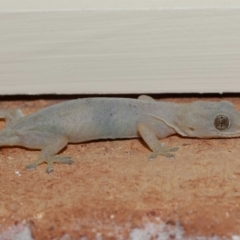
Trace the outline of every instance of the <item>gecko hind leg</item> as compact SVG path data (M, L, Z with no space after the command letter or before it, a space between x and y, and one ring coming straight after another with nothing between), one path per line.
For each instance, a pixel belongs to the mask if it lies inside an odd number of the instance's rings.
M50 173L54 170L53 165L54 163L67 164L71 164L74 162L73 161L69 156L55 155L60 151L67 145L68 141L68 139L64 136L53 133L44 132L35 130L33 131L24 131L18 132L18 136L20 139L21 146L26 146L24 147L30 148L41 149L41 151L37 160L33 162L26 166L27 169L33 169L37 167L39 165L45 162L47 163L46 173Z
M178 150L178 147L174 147L168 148L166 147L165 143L160 144L153 130L148 125L144 123L140 123L139 125L138 123L138 130L141 136L146 143L153 152L152 153L148 158L150 160L151 160L155 159L158 155L162 155L168 158L174 158L174 154L171 152L174 152Z
M6 126L9 126L13 124L18 120L24 116L21 110L22 109L11 109L9 110L5 109L1 109L3 110L0 110L0 119L5 119L6 123Z

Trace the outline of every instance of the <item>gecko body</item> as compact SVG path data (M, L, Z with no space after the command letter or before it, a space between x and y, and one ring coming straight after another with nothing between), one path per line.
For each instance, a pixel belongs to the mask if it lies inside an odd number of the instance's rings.
M206 138L219 138L236 137L240 136L240 112L235 109L232 103L225 101L218 102L198 101L190 103L177 103L156 101L150 97L143 95L139 99L119 98L87 98L68 101L53 105L32 114L23 117L21 110L4 110L0 111L0 118L4 118L6 122L6 127L0 133L0 146L23 146L32 149L42 149L38 159L26 167L29 169L33 169L43 162L47 163L47 172L53 172L53 162L68 164L73 163L73 160L67 156L57 155L57 153L69 143L77 143L100 139L137 138L141 136L153 153L148 158L153 159L158 155L162 155L168 157L173 157L173 152L177 150L177 147L167 148L164 143L160 143L158 139L162 139L173 134L178 134L185 137Z

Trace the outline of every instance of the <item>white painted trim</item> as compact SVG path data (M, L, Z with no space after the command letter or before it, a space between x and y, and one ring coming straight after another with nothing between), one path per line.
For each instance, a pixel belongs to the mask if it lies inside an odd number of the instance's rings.
M240 1L238 0L200 0L175 0L171 1L167 0L34 0L0 0L0 11L31 11L35 10L40 11L51 10L55 11L58 10L69 10L92 9L96 10L107 9L121 9L119 10L128 9L134 10L141 9L151 9L158 10L166 8L169 9L181 9L208 8L233 8L240 7Z
M93 10L17 12L0 13L0 94L30 94L53 93L68 94L117 93L156 93L201 92L240 92L240 8L197 9L168 9L146 10ZM0 9L4 10L1 4ZM5 9L14 10L6 7Z

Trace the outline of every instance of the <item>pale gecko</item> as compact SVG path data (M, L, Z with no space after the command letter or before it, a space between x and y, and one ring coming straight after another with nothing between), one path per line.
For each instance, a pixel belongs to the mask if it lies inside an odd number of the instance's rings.
M146 143L152 152L148 159L153 159L160 155L170 158L174 157L174 153L179 147L166 147L164 143L160 143L158 139L162 139L174 134L178 134L184 137L201 138L219 138L240 137L240 112L236 110L233 104L227 101L214 102L206 101L196 101L188 103L180 103L157 101L147 95L142 95L138 99L122 98L87 98L67 101L47 107L35 113L25 116L20 109L12 110L1 110L0 115L6 122L6 127L0 131L0 146L22 146L31 149L41 149L38 159L27 166L26 169L33 169L43 162L47 163L46 171L49 173L53 171L53 163L71 164L74 161L68 156L56 155L69 143L78 143L100 139L142 138Z

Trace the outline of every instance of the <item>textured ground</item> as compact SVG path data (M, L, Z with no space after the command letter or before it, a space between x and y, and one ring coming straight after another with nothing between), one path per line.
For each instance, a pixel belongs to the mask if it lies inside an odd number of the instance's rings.
M45 174L45 163L30 172L23 167L38 157L39 152L16 147L7 148L1 148L0 153L0 233L0 239L5 239L11 235L10 231L20 231L22 226L26 226L30 229L32 238L37 239L85 239L117 239L130 238L135 230L146 227L146 224L155 224L154 226L166 226L165 232L175 227L187 236L224 236L230 239L234 235L240 235L240 139L191 139L173 136L164 140L170 146L180 146L174 161L160 156L155 161L148 161L147 157L150 153L141 140L94 141L95 142L70 145L64 150L64 154L72 156L75 160L74 165L55 165L55 172L51 174ZM61 100L44 100L12 101L0 101L0 108L20 107L26 115L37 110L60 101ZM196 98L166 98L162 101L186 102L196 100ZM161 230L150 230L153 239L158 239ZM240 98L226 98L231 101L240 109ZM175 230L170 237L177 239L177 234ZM211 98L215 101L221 99Z

